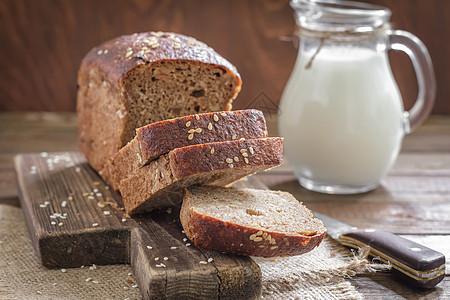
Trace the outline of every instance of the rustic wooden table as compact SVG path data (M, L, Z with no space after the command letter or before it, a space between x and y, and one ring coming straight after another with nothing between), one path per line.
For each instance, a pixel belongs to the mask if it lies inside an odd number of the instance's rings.
M436 288L428 290L416 290L404 284L389 273L375 273L356 276L350 280L367 299L450 299L450 267L449 263L450 253L450 117L433 116L415 132L405 138L402 151L394 167L382 181L380 187L369 193L353 196L324 195L307 191L299 185L287 163L275 169L257 176L271 188L289 191L306 204L311 209L360 227L370 227L394 232L441 252L447 257L447 276ZM35 152L73 150L77 149L76 115L72 113L0 113L0 205L19 205L13 162L14 155L23 152ZM277 135L276 120L269 119L269 132L273 135Z

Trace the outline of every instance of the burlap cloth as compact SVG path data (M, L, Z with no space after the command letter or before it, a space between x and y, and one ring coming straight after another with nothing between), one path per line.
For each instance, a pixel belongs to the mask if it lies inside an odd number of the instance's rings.
M115 265L103 266L68 269L65 273L59 269L53 270L47 269L41 266L34 252L21 209L6 205L0 205L0 299L141 299L139 291L135 284L130 265ZM360 271L372 270L366 260L351 255L349 251L329 239L325 239L319 247L307 254L295 257L276 258L276 260L258 258L254 259L261 267L263 278L263 299L362 299L361 295L349 281L346 277L351 276Z

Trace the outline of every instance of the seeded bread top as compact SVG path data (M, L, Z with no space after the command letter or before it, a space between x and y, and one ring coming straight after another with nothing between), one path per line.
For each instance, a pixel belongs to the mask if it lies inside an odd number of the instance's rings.
M124 35L106 42L97 47L93 48L84 58L80 69L86 68L94 65L104 74L109 77L108 80L112 85L118 85L128 71L142 64L147 64L159 61L177 60L178 61L198 61L202 63L217 65L222 67L228 71L234 73L240 80L240 76L235 66L233 65L204 43L193 38L180 34L168 32L147 32L143 33L136 33L132 35Z

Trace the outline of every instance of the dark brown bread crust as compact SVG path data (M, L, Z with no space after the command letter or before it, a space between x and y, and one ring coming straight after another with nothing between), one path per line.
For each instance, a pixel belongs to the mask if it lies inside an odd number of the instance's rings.
M121 180L126 178L138 169L161 155L169 152L174 149L192 145L231 140L264 138L267 137L267 128L263 113L258 110L251 109L246 110L212 113L207 113L188 116L157 122L137 129L137 134L135 138L118 152L114 156L105 166L101 172L102 176L109 185L115 190L119 190L119 184Z
M191 193L186 189L180 214L180 220L187 236L197 247L208 250L219 251L239 255L266 257L271 257L285 255L293 256L303 254L310 251L320 244L326 233L325 227L318 228L317 234L308 236L304 235L295 235L257 229L227 222L205 215L199 213L193 209L190 203ZM261 240L251 239L252 236L260 237Z
M222 78L229 78L231 95L228 99L224 99L215 109L207 108L198 108L198 112L225 110L230 110L232 100L236 97L242 83L240 76L234 66L205 44L190 37L175 33L147 32L125 36L121 36L92 49L85 57L82 62L78 74L78 88L77 102L79 141L79 146L81 151L95 170L100 171L109 159L133 138L134 128L144 125L146 123L131 127L133 117L128 113L135 108L135 104L126 102L125 98L130 97L126 91L126 84L134 79L133 74L144 67L149 68L154 64L165 62L171 62L181 64L188 62L200 66L213 66L223 71ZM180 114L175 111L172 115L154 119L152 122L189 113Z
M142 213L162 206L175 205L180 201L185 187L205 184L209 185L224 186L251 174L277 166L282 163L283 143L283 138L264 138L258 139L220 142L194 145L176 149L139 169L132 175L120 182L120 190L126 211L130 214ZM248 153L246 157L242 154Z
M94 65L103 74L108 77L110 83L117 86L122 84L122 80L124 75L137 66L165 60L192 61L197 61L201 63L219 65L240 77L236 67L229 62L212 49L202 42L190 37L181 34L169 32L145 32L128 35L124 35L108 41L90 50L82 62L81 69L90 69ZM147 41L154 36L158 39L158 47L153 49ZM148 51L141 52L143 46L149 47ZM132 54L127 56L127 52ZM178 38L179 42L174 41ZM175 47L178 43L179 47Z

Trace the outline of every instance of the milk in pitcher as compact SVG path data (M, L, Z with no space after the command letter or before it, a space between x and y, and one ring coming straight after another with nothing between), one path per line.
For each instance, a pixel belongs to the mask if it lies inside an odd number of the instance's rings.
M295 68L283 95L280 107L280 132L285 138L285 150L290 163L301 183L305 185L309 182L339 185L365 186L370 189L377 185L379 180L388 170L395 160L399 151L404 133L405 121L401 97L392 75L387 57L369 49L357 49L336 45L338 46L321 49L311 61L315 51L301 52L297 59ZM311 67L305 68L310 61Z

